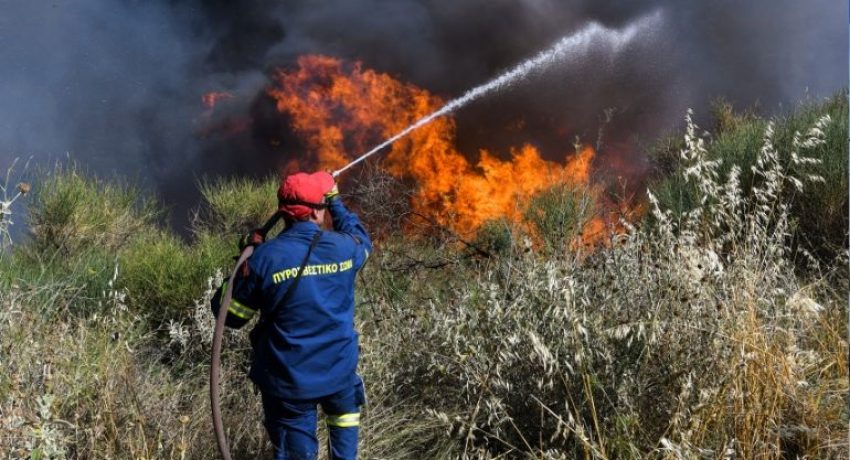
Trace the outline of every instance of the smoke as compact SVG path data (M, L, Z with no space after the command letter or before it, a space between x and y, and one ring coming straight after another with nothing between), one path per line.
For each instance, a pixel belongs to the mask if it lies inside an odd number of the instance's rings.
M98 174L129 176L156 190L181 218L197 199L194 180L205 175L264 174L298 151L298 143L287 135L287 125L262 92L273 69L292 65L299 54L319 53L364 61L364 65L393 75L451 99L593 21L616 29L643 15L661 12L663 23L613 56L603 46L568 66L555 68L509 92L479 101L457 113L459 148L468 153L484 148L503 153L508 146L531 142L552 158L563 158L575 136L595 142L604 109L615 108L613 121L605 126L605 144L628 150L678 126L688 106L704 113L713 99L721 96L741 108L757 104L768 114L790 108L804 98L826 96L847 85L847 3L830 0L703 0L695 1L655 0L602 2L590 0L453 0L205 1L55 0L51 2L1 1L0 32L0 167L15 157L33 157L42 164L68 156ZM212 90L234 94L211 113L205 112L200 96ZM237 136L220 136L213 131L241 121L247 128Z

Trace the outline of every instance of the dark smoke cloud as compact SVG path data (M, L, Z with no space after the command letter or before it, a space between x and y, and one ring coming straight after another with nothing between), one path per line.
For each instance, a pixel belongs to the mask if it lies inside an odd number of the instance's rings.
M281 161L281 156L297 150L297 143L286 136L286 125L262 93L273 68L289 66L302 53L320 53L364 61L365 65L395 75L450 99L593 20L610 27L622 27L638 17L660 11L664 23L614 58L601 51L591 53L576 66L554 69L525 86L477 103L457 114L460 149L472 153L485 146L504 155L507 147L533 141L551 158L562 158L574 136L595 140L604 108L615 107L617 115L606 128L607 144L633 150L637 138L644 143L679 124L688 106L704 114L713 98L722 97L741 107L757 104L769 113L791 107L805 97L824 97L847 85L847 3L833 0L698 0L611 0L400 0L182 1L79 0L31 1L0 1L0 167L15 157L33 157L42 163L68 155L98 174L132 176L158 191L179 217L197 200L194 179L204 175L262 174ZM252 125L240 136L204 135L212 124L252 118ZM213 89L234 94L211 119L200 104L200 95Z

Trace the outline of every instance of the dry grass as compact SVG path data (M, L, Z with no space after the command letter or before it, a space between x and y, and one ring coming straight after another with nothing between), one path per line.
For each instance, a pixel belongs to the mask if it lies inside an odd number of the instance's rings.
M385 393L417 398L421 412L442 421L456 456L480 458L510 457L549 458L838 458L846 456L847 389L846 287L833 291L834 280L846 280L845 262L836 260L835 269L822 268L804 282L795 272L795 253L790 244L788 206L781 200L789 186L802 194L806 185L789 174L775 152L772 129L767 129L754 173L764 179L749 196L743 195L734 166L729 176L721 178L719 161L707 159L705 142L689 119L681 174L703 194L702 204L674 221L673 214L654 205L653 224L634 229L585 260L574 257L545 258L521 248L474 270L458 264L442 273L412 272L413 284L391 283L388 288L367 291L367 301L378 307L366 337L383 337L380 347L389 363L382 382ZM804 152L821 144L826 117L801 134L792 149L797 164L817 163ZM394 267L394 261L385 261L370 277Z
M689 120L679 179L699 190L698 206L676 215L651 200L649 220L621 235L591 255L536 249L528 236L504 225L489 239L500 255L486 258L437 237L404 241L392 236L405 222L386 223L386 235L360 277L357 314L362 341L361 369L370 398L362 428L361 457L371 459L449 458L620 459L795 459L848 458L847 258L826 264L794 249L786 193L805 194L810 182L798 180L777 153L771 129L766 130L752 174L761 179L751 192L742 193L738 169L708 157L706 142ZM92 242L102 241L114 252L72 270L64 264L21 264L17 252L0 255L0 364L6 372L0 373L0 450L9 458L215 459L207 395L208 356L212 322L206 303L217 282L215 266L227 265L231 243L203 224L193 245L166 244L168 251L182 253L180 267L203 262L209 282L187 289L167 277L147 276L144 241L121 237L124 222L150 225L128 196L117 201L124 211L97 210L83 202L54 196L56 202L75 204L53 228L64 237L60 251L73 249L83 260ZM224 416L236 459L269 456L258 399L246 378L248 347L244 330L226 334L223 376ZM820 145L828 119L807 127L788 148L797 170L818 162L806 154ZM151 330L151 311L160 298L198 299L160 319L161 329ZM125 196L103 184L93 189L71 177L72 189ZM261 216L258 210L218 227L229 232ZM107 236L87 235L91 222L106 224ZM259 199L262 185L235 184ZM239 200L226 192L219 203L222 209ZM538 232L562 231L549 220ZM804 275L799 274L800 259L811 263ZM380 209L394 209L400 204L388 199ZM139 263L120 265L130 255ZM36 248L15 246L26 254Z

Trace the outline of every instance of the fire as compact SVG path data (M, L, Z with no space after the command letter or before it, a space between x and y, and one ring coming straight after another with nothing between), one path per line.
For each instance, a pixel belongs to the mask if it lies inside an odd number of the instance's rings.
M214 109L217 103L222 100L229 99L233 98L233 95L227 92L217 91L213 91L202 95L201 100L203 105L206 109L210 110Z
M222 101L231 100L235 100L234 95L228 92L222 91L212 91L201 95L201 102L205 110L197 120L198 126L196 130L197 135L202 138L207 138L213 136L228 137L236 135L245 131L250 127L253 121L250 117L242 116L234 116L225 112L225 114L216 113L216 109Z
M455 123L451 117L442 117L419 129L394 144L383 160L383 167L396 176L415 180L418 190L412 205L441 223L463 233L475 231L486 221L504 216L518 221L523 208L523 202L537 192L558 183L588 185L595 152L591 146L566 149L563 163L544 160L536 148L528 144L512 149L509 160L503 160L485 150L478 152L477 161L473 162L455 147ZM339 168L356 156L442 106L443 101L427 91L384 74L363 67L360 63L347 63L327 56L301 56L295 69L276 72L274 86L267 90L280 111L291 115L291 127L307 148L321 169ZM600 223L594 223L595 230L587 230L596 235Z

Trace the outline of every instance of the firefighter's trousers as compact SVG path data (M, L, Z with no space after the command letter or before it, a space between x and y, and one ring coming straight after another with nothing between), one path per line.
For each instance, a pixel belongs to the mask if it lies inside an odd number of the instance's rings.
M359 384L326 397L306 400L286 400L263 394L263 404L265 416L264 424L275 449L274 460L313 460L317 458L319 447L316 435L317 423L317 406L321 406L326 418L329 433L328 440L329 458L333 460L355 460L357 455L357 442L359 429L360 407L365 401L362 380Z

